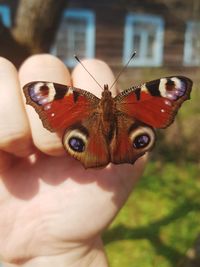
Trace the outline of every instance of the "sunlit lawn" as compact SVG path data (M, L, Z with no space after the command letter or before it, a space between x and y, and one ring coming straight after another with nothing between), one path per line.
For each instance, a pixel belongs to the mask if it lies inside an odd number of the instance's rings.
M183 258L186 252L192 245L200 230L200 176L199 174L200 168L197 164L188 162L181 165L177 165L173 163L156 163L149 164L143 177L130 197L127 203L104 236L104 240L111 267L174 267L178 265Z

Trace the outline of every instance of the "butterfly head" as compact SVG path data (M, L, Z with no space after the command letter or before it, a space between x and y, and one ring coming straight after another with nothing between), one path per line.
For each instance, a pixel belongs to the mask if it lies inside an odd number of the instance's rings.
M102 97L103 97L107 98L112 96L112 94L110 90L109 89L108 84L104 84L104 89L102 93Z
M104 84L104 91L109 91L109 89L108 84Z

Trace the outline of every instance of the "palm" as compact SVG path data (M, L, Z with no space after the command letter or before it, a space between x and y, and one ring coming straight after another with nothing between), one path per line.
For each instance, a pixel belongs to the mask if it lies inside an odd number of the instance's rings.
M41 154L29 164L25 159L21 160L14 168L2 175L1 186L1 217L5 219L0 222L0 234L1 238L0 249L1 253L6 255L5 248L9 252L15 251L16 256L22 253L22 257L32 254L33 257L41 254L41 252L49 254L55 247L58 248L57 254L63 251L63 244L67 249L69 245L67 242L84 242L100 233L108 224L113 218L126 199L139 173L135 174L132 166L125 165L108 167L104 170L89 170L85 171L82 166L74 160L63 157L50 157ZM31 244L29 252L26 248L28 244Z

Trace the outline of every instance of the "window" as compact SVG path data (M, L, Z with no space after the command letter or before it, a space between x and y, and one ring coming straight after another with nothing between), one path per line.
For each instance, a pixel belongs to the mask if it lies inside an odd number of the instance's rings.
M125 27L124 48L123 63L126 64L130 57L135 50L137 53L134 59L130 62L130 66L159 66L162 64L163 54L163 39L164 31L163 27L164 27L163 19L159 17L155 16L145 15L139 15L129 14L126 18Z
M193 22L189 21L191 22L187 22L185 36L184 55L183 62L184 60L184 65L195 66L199 66L200 64L200 22Z
M0 5L0 17L3 23L6 27L10 27L11 25L10 12L10 8L8 6Z
M71 9L65 11L63 17L57 36L55 44L53 48L52 52L61 59L64 63L70 67L73 67L77 63L74 58L74 54L81 58L87 57L88 58L94 57L95 35L95 18L93 12L86 10L80 10L76 9L73 10Z

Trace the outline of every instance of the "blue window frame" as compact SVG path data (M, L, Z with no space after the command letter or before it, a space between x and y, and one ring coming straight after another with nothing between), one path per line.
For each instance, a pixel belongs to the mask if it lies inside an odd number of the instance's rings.
M10 27L11 26L11 22L10 9L8 6L4 5L0 5L0 13L1 19L3 23L6 27Z
M200 21L198 22L189 21L186 25L185 39L184 50L184 54L183 61L184 65L191 66L200 66Z
M89 10L77 9L69 9L64 12L60 27L58 31L55 43L53 48L52 53L59 57L64 63L70 67L73 67L77 63L74 58L74 54L81 58L90 58L94 57L95 49L95 17L93 12Z
M131 13L126 16L124 38L124 44L123 63L126 64L134 50L137 52L135 59L131 61L129 66L158 66L162 65L163 55L163 48L164 26L164 22L162 18L157 16L149 15L140 15Z

